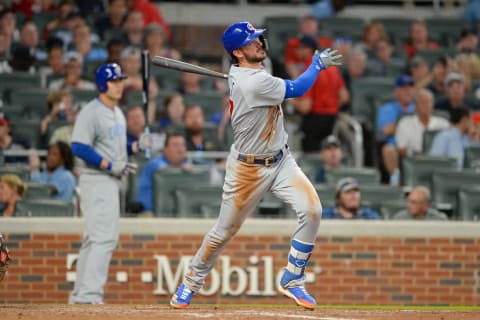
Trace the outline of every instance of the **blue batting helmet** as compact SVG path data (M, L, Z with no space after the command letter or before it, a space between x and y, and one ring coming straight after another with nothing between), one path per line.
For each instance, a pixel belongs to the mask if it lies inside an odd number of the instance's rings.
M97 88L99 92L106 92L108 88L107 81L119 79L124 79L128 77L123 74L120 66L116 63L107 63L109 64L104 64L98 67L96 71L96 82Z
M255 29L252 24L246 21L242 22L238 22L231 25L226 29L223 35L222 40L223 45L226 51L230 54L235 50L250 43L261 36L266 29Z

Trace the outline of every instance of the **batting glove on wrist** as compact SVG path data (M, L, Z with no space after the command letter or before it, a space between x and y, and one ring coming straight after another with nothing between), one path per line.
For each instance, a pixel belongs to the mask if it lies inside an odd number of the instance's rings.
M132 163L124 161L114 161L109 163L108 169L113 175L117 176L121 176L131 174L129 173L135 174L138 166L136 163Z
M320 53L316 52L313 58L313 63L315 63L317 69L319 70L323 70L331 66L341 66L342 64L342 55L337 52L339 51L328 48L327 48Z
M145 151L143 150L151 148L152 144L152 138L150 134L151 133L142 133L138 141L138 147L140 151Z

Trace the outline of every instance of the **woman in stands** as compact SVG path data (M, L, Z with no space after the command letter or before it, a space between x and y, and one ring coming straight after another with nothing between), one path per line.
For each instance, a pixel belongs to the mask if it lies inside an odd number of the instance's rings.
M26 186L18 176L14 174L6 174L0 177L0 216L6 217L10 217L15 215L15 206L17 201L22 200L26 190Z

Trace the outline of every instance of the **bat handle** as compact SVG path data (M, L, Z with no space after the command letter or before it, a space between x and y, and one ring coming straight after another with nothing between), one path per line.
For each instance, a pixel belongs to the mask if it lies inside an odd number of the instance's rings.
M151 157L151 148L147 148L144 150L144 154L146 159L150 159ZM146 126L144 129L144 133L146 134L150 134L150 130L149 126Z

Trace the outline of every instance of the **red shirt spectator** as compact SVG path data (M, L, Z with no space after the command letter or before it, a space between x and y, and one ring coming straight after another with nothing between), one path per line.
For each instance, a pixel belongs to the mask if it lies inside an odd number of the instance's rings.
M338 68L327 68L318 75L317 79L312 87L301 99L311 99L312 103L310 113L315 114L327 114L336 115L339 110L339 95L338 93L340 89L345 88L345 84Z
M167 35L168 39L171 39L171 29L169 25L165 20L156 5L147 0L129 0L128 2L131 10L137 10L142 12L145 26L152 23L157 23L163 26L164 30Z

